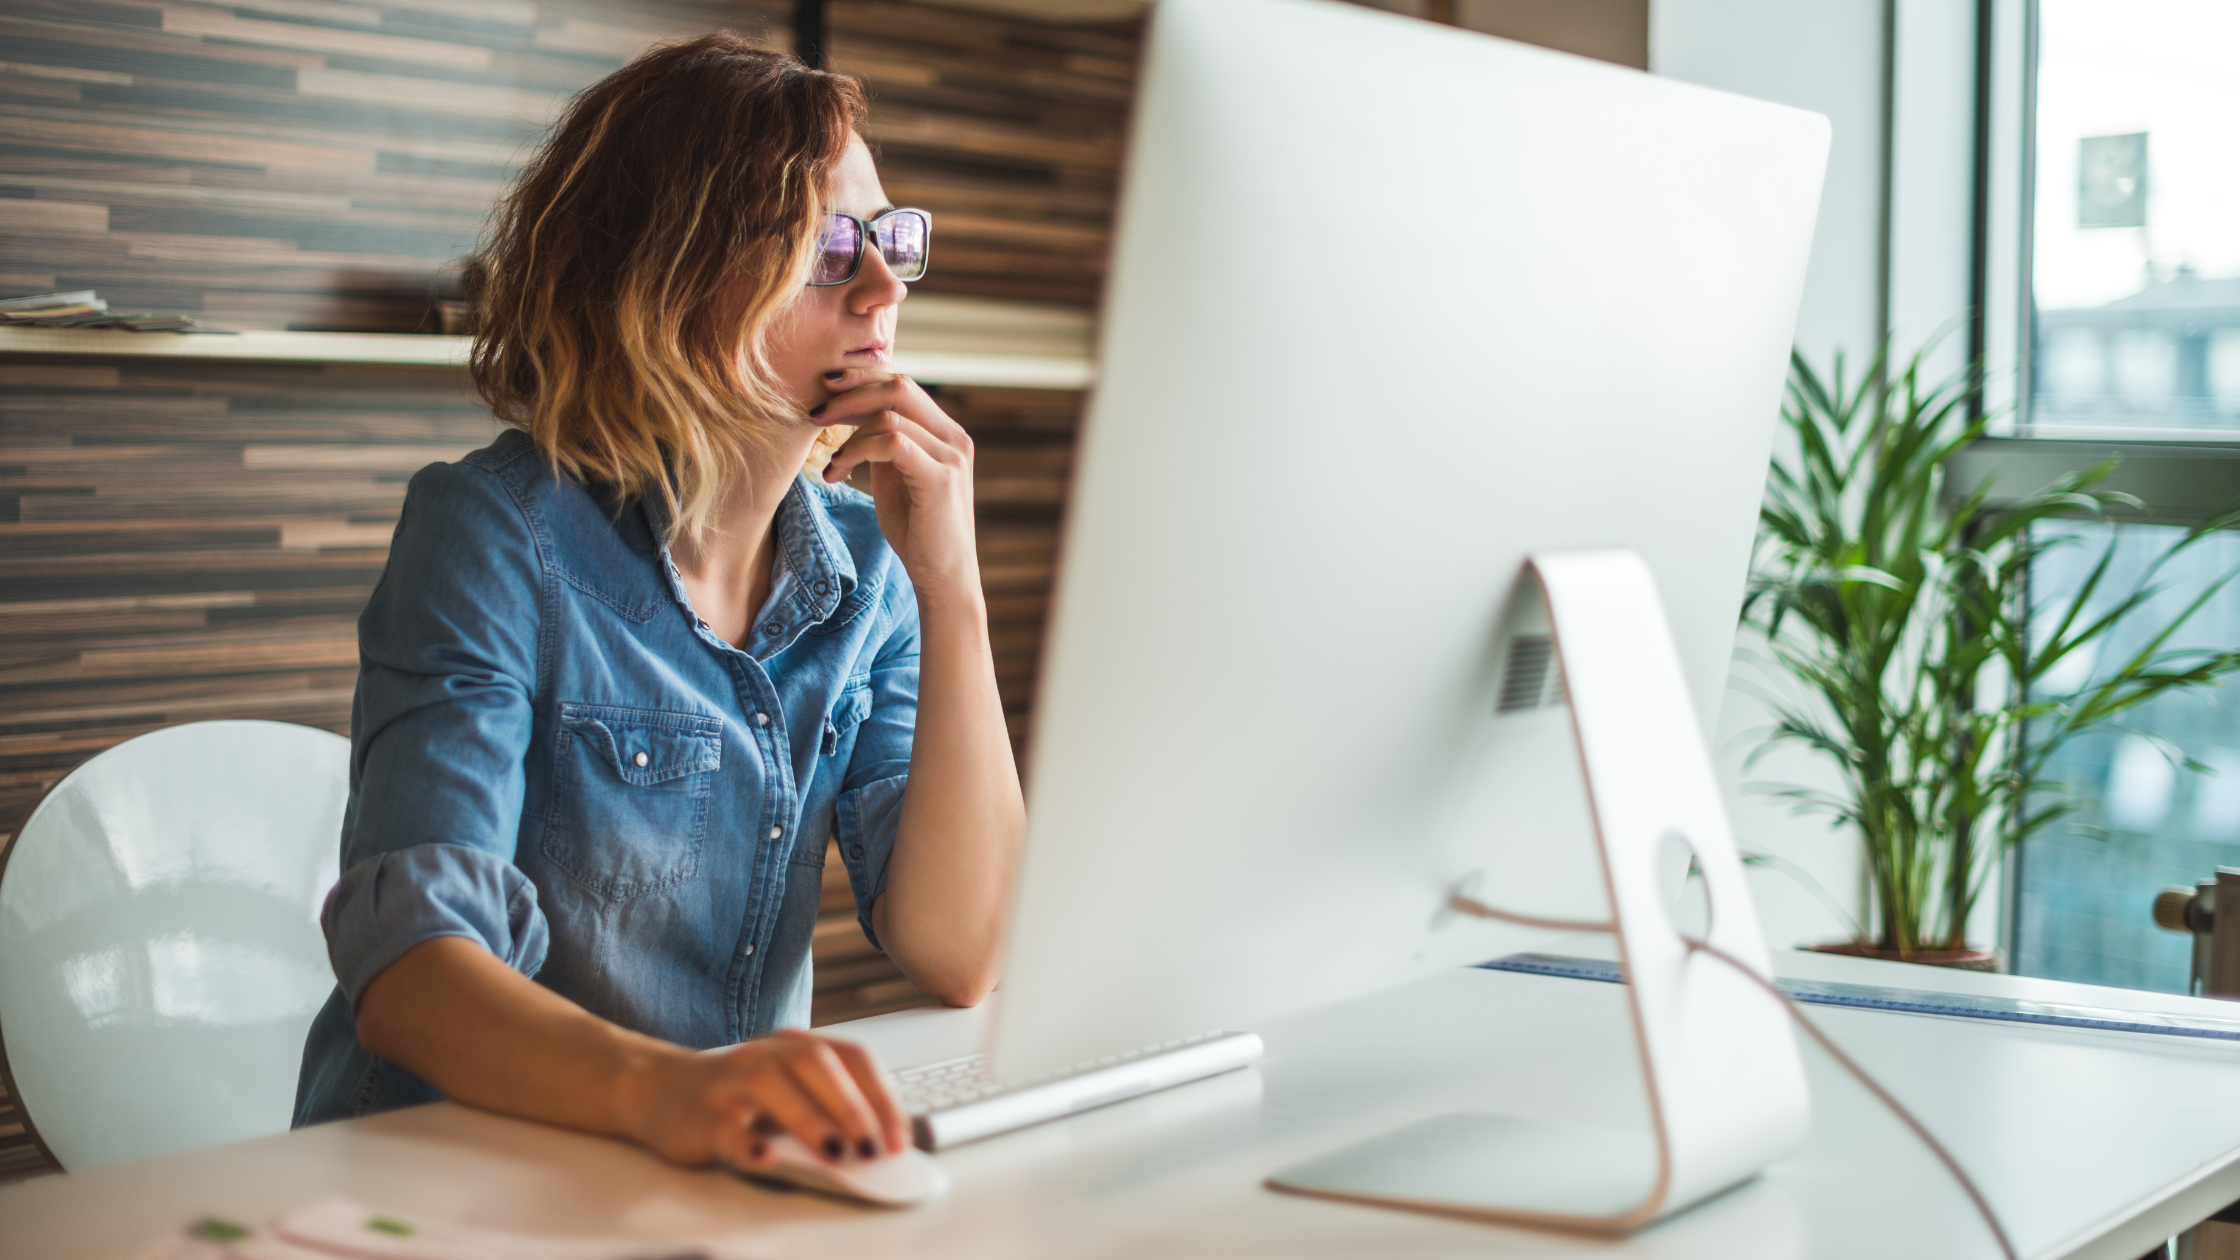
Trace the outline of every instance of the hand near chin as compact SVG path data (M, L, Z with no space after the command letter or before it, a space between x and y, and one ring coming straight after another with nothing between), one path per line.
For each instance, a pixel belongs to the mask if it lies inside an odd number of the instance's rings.
M872 465L872 492L882 530L923 597L979 599L973 500L973 444L969 435L912 379L890 373L851 369L824 383L835 396L811 415L829 425L854 425L857 430L833 454L822 475L827 482L842 482L861 464Z

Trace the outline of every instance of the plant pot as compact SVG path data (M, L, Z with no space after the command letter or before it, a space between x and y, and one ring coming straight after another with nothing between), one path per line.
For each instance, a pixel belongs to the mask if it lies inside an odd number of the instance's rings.
M1926 950L1904 953L1854 941L1839 941L1802 947L1817 952L1992 973L2001 971L2001 959L1998 949L1972 948L1957 950Z

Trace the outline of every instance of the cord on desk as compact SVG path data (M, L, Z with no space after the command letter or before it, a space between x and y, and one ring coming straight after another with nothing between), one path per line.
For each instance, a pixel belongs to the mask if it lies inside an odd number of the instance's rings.
M1777 1000L1791 1017L1831 1058L1875 1097L1925 1145L1960 1186L1989 1229L2006 1260L2019 1260L2019 1254L1996 1214L1972 1178L1930 1130L1835 1043L1786 992L1742 960L1714 946L1683 934L1681 938L1691 954L1702 954L1727 965ZM1454 909L1467 915L1531 927L1568 931L1617 932L1616 924L1552 919L1509 912L1457 893L1449 899Z
M1980 1189L1944 1145L1908 1110L1842 1050L1804 1011L1790 995L1738 958L1710 944L1682 936L1691 953L1699 953L1724 963L1777 999L1814 1041L1900 1120L1928 1147L1965 1192L1994 1236L2006 1260L2018 1260L2018 1252Z
M1614 933L1618 930L1614 923L1605 921L1568 920L1525 915L1511 911L1498 909L1461 893L1453 893L1450 898L1450 904L1454 909L1472 917L1492 919L1529 927L1560 931Z

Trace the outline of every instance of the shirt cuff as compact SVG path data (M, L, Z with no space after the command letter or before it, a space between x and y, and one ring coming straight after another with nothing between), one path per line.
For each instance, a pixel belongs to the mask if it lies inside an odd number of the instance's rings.
M871 946L884 952L872 925L872 906L885 890L890 859L899 822L903 792L908 776L904 774L872 781L839 796L836 802L837 841L858 909L859 924Z
M534 976L545 961L549 937L533 883L511 863L483 851L456 844L430 843L381 853L351 867L328 895L320 918L337 982L354 1010L367 984L417 944L442 935L472 939L524 975Z

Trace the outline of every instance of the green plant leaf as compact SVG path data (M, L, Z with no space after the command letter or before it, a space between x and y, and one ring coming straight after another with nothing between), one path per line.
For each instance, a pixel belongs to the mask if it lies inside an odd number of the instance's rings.
M1763 661L1797 685L1800 695L1762 695L1772 716L1744 765L1783 745L1802 747L1834 768L1841 784L1834 792L1791 784L1754 784L1751 789L1860 831L1873 896L1872 935L1885 948L1918 949L1927 941L1963 943L1966 920L2001 852L2071 817L2076 807L2047 776L2052 754L2069 740L2113 728L2122 715L2163 694L2211 684L2240 669L2240 653L2170 649L2175 634L2236 575L2228 575L2156 627L2146 643L2066 697L2040 694L2040 680L2144 614L2169 583L2161 576L2177 554L2217 529L2240 527L2240 502L2222 510L2138 572L2120 570L2114 534L2100 545L2078 588L2053 607L2032 604L2029 576L2044 556L2089 543L2067 520L2110 529L2116 512L2143 513L2137 498L2102 488L2117 466L2112 459L2023 495L1952 485L1952 461L1987 431L1980 363L1933 382L1924 368L1930 345L1899 364L1884 344L1856 375L1839 352L1827 373L1794 354L1781 416L1792 442L1770 471L1742 619L1764 637Z

